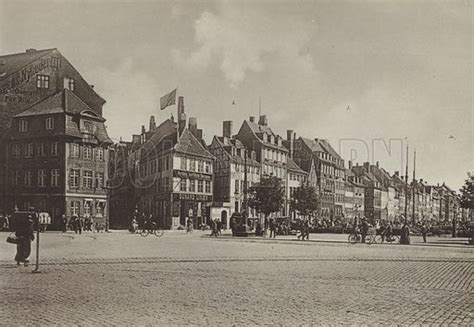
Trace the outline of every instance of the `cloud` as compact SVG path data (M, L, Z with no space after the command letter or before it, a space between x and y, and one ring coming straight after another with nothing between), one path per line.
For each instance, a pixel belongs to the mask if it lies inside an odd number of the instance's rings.
M213 64L217 65L225 78L232 87L236 87L245 80L248 73L258 73L264 71L272 57L277 57L285 67L288 63L305 72L314 68L311 56L303 53L304 46L310 41L310 34L307 27L302 22L296 22L290 17L282 15L271 15L267 12L253 8L249 9L232 7L223 9L217 15L205 10L194 23L195 41L198 47L186 56L182 50L174 49L173 56L175 63L189 70L196 70L201 71Z
M167 92L161 88L155 78L144 72L137 69L134 63L130 58L121 62L113 71L102 67L88 73L87 79L93 81L96 86L96 91L108 101L104 107L104 117L108 120L106 123L110 137L115 140L122 136L128 141L131 137L130 133L140 133L139 127L148 122L150 115L157 113L158 99L160 94Z

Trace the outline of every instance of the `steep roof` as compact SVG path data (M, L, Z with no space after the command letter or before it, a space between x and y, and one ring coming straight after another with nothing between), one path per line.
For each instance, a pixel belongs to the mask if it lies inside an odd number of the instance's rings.
M319 143L314 140L309 139L301 137L300 138L307 147L313 152L324 152L324 150L320 145Z
M222 137L218 137L216 136L215 138L220 145L220 146L225 147L234 147L238 149L245 149L245 147L241 141L237 139L233 138L231 139ZM225 151L229 158L232 162L241 164L245 164L245 159L241 157L243 156L233 155L227 151ZM247 164L249 165L256 166L260 166L260 163L253 159L247 155Z
M308 173L304 170L298 166L294 160L290 158L288 158L287 165L287 169L294 172L307 175Z
M184 129L179 139L179 143L176 144L175 148L176 152L195 155L203 157L214 158L214 157L202 144L191 132L189 129Z
M326 152L330 154L334 157L338 159L342 160L341 156L337 153L327 140L323 139L318 139L318 141L325 150Z
M259 125L258 123L247 121L245 119L245 121L254 133L264 133L271 134L275 135L271 129L271 128L267 126Z
M76 95L71 91L67 89L64 89L34 104L13 117L20 118L47 114L66 113L66 124L65 135L82 138L83 136L77 121L71 117L75 115L79 115L92 118L93 120L97 120L96 129L93 136L101 143L113 143L108 135L104 124L105 119L98 114L92 109Z
M0 80L7 77L13 73L46 55L50 54L54 51L58 50L54 48L49 49L39 50L19 53L4 55L0 56Z

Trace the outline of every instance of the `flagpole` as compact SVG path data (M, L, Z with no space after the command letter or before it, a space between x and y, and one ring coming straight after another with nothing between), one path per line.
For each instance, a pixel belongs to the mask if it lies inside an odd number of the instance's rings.
M179 99L178 90L178 86L176 86L175 104L176 108L175 109L177 113L177 121L176 125L177 143L178 145L180 141L179 128L179 122L180 118L179 107Z

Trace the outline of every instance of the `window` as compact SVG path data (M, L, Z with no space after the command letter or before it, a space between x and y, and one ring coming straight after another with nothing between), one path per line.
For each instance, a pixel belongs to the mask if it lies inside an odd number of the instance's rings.
M15 144L13 150L13 154L14 158L20 158L21 156L21 145L19 144Z
M70 146L70 154L71 158L79 158L79 145L74 143L71 143Z
M31 170L27 170L25 171L24 180L24 185L28 187L31 187L32 185L32 172Z
M168 171L169 169L169 163L168 156L164 156L166 157L163 157L164 163L165 171Z
M54 67L60 67L61 65L61 59L57 57L51 57L51 66Z
M93 185L93 172L91 171L86 170L83 174L83 187L85 188L92 189Z
M53 130L54 128L54 118L47 118L45 121L45 126L46 130Z
M204 165L203 161L200 161L199 159L198 164L198 172L203 172L204 170Z
M91 213L91 209L92 203L91 201L86 201L88 200L84 201L84 217L90 217Z
M182 157L180 159L181 163L180 161L181 170L186 170L187 168L187 159Z
M83 126L84 130L85 130L90 133L93 133L94 129L93 131L94 126L92 122L90 121L83 121Z
M96 172L95 177L96 182L95 185L96 188L102 188L104 185L104 173L100 172Z
M83 158L86 159L92 159L92 150L91 146L84 146L83 149Z
M57 156L58 154L58 142L52 142L51 145L50 151L52 156Z
M79 186L79 182L80 170L78 169L71 169L70 172L69 181L69 185L72 187L77 187Z
M79 211L80 203L79 201L71 201L71 216L77 216L79 215Z
M100 147L96 149L96 160L101 161L105 160L104 159L104 149Z
M237 201L235 201L235 212L238 212L239 210L239 202Z
M195 180L191 179L190 178L189 185L189 192L195 192Z
M206 181L205 184L205 192L207 193L211 193L211 185L210 181Z
M202 180L198 180L198 191L199 193L203 193L203 182Z
M24 158L32 158L33 156L33 144L31 143L29 143L25 145L24 152Z
M59 185L59 169L51 169L51 186L54 187L58 187Z
M38 169L38 187L45 187L46 185L46 174L44 169L40 169L39 171Z
M207 173L211 173L211 164L208 162L206 162L205 165L205 172Z
M15 173L14 181L14 185L19 185L21 184L21 180L22 174L21 170L16 170Z
M37 154L39 157L43 157L46 156L45 149L45 144L41 143L40 143L38 144L37 145Z
M37 88L44 89L48 89L49 87L49 76L47 75L37 75L36 78L36 84Z
M196 169L196 163L195 159L190 159L189 168L190 171L195 171Z
M187 180L186 178L181 178L180 183L180 191L186 192Z
M96 202L96 204L95 209L96 207L95 215L98 216L102 217L104 210L104 204L106 203L102 202Z
M235 194L237 194L241 192L239 190L240 184L239 180L235 180L234 183L235 181Z
M27 132L28 130L28 121L24 119L21 119L19 122L19 132Z
M75 80L72 78L64 78L64 85L63 83L64 89L70 89L68 90L74 91L75 87Z

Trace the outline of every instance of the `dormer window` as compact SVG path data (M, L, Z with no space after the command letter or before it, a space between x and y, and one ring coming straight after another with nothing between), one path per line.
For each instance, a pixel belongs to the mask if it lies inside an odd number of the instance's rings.
M93 133L94 126L92 122L90 121L85 121L84 120L83 125L84 130L90 133Z
M75 80L72 78L64 78L64 88L66 89L70 89L68 90L74 91L75 87Z
M57 57L51 57L51 66L54 67L60 67L61 65L61 59Z
M42 89L49 89L49 76L47 75L37 75L36 78L36 84L37 88Z
M27 132L28 130L28 121L23 119L19 121L19 132Z

